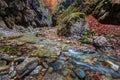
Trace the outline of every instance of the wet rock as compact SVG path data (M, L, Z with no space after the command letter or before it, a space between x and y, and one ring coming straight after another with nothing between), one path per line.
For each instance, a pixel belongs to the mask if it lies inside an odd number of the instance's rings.
M83 66L85 69L85 67L95 71L99 71L99 72L103 73L107 74L106 73L111 75L114 76L112 75L119 77L119 75L118 71L114 71L114 70L108 67L103 66L100 64L96 64L92 65L87 63L81 62L77 60L73 59L73 60L72 64L73 62L75 66L76 64L80 66ZM116 67L115 65L114 67Z
M21 78L22 78L26 75L27 75L37 67L38 63L38 59L36 58L26 58L24 61L16 66L16 69L18 73L18 77Z
M8 65L10 61L11 63L12 59L9 55L5 54L1 54L3 55L0 55L0 60L4 60L8 62L7 63Z
M59 59L62 60L66 61L70 56L68 53L69 52L61 52L63 53L59 55Z
M93 42L95 45L100 47L105 46L108 41L107 40L104 36L99 36L95 38Z
M80 49L80 52L83 52L85 54L93 54L98 52L93 49Z
M84 79L86 75L85 71L81 69L77 70L75 70L75 72L76 76L80 79Z
M61 60L57 60L57 61L50 63L50 66L55 70L61 70L61 69L65 68L65 61Z
M2 74L4 75L0 75L0 79L2 80L9 79L9 74Z
M120 58L116 56L112 55L110 56L109 57L109 58L116 61L120 61Z
M101 61L105 61L109 59L107 55L100 55L99 57L98 55L98 60Z
M69 48L68 53L69 55L73 57L77 57L76 58L85 53L81 52L80 52L70 49Z
M43 62L40 64L45 68L47 69L49 67L47 63Z
M16 72L15 67L13 61L9 70L9 78L11 78L15 77L17 73Z
M39 74L42 69L42 66L37 66L30 74L30 75L34 75Z

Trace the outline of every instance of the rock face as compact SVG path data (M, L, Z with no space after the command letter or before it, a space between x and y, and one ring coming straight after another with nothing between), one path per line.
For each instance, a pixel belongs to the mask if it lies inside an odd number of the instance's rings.
M11 29L15 28L19 26L27 27L32 26L34 27L47 26L47 18L49 14L47 11L47 9L42 6L42 2L37 0L8 0L10 1L6 0L1 0L0 3L0 22L2 22L3 24L2 26L0 25L1 28L3 26L5 26L4 23L8 26L7 27Z
M0 28L2 28L7 27L4 21L2 20L0 20Z
M112 2L110 1L112 0L104 1L105 0L102 1L98 4L93 12L93 14L101 23L110 24L114 24L119 25L120 23L120 4L118 3L119 4Z
M106 24L110 24L119 25L120 23L120 4L118 0L106 0L108 1L104 0L95 0L93 1L88 3L88 4L81 10L87 14L91 14L102 23Z

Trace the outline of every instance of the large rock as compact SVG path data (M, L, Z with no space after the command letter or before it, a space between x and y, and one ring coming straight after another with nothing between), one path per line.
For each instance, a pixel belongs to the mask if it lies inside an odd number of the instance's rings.
M19 78L23 78L25 76L29 74L38 66L38 62L39 62L37 58L26 58L25 60L16 66L16 71L18 72L18 76Z
M89 26L85 19L85 14L77 12L75 13L73 13L65 17L62 22L59 23L58 28L58 34L64 36L79 36L85 31L89 31Z
M100 37L96 37L94 40L94 44L97 46L101 47L106 45L108 41L107 40L104 36L98 36Z

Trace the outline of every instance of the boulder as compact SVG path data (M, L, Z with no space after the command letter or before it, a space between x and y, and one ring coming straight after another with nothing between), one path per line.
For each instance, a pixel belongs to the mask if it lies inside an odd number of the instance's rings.
M99 36L95 38L93 43L97 46L101 47L106 45L107 41L108 42L106 38L103 36Z
M78 12L74 13L73 13L65 17L62 22L59 23L58 28L58 35L67 36L79 36L85 31L89 31L89 26L85 19L85 14Z
M18 73L18 77L21 78L25 78L23 77L29 74L38 66L38 62L39 62L37 58L25 58L25 60L16 66L16 70Z

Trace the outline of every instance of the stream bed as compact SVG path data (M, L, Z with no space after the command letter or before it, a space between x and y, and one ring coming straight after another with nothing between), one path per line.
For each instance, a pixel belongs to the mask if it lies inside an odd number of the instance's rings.
M30 32L22 33L18 33L11 31L1 30L0 35L1 33L1 37L4 36L6 37L14 35L14 38L9 39L5 38L7 40L1 40L0 44L4 44L0 46L0 79L3 80L9 80L13 79L16 80L21 79L28 80L32 79L33 80L92 80L119 80L120 78L120 57L116 55L111 53L111 49L108 53L102 51L106 49L95 49L97 48L90 44L81 44L81 43L78 38L62 37L57 36L55 28L41 28L43 29L38 29L37 28L37 32L32 33ZM16 36L21 35L23 36L18 37Z

